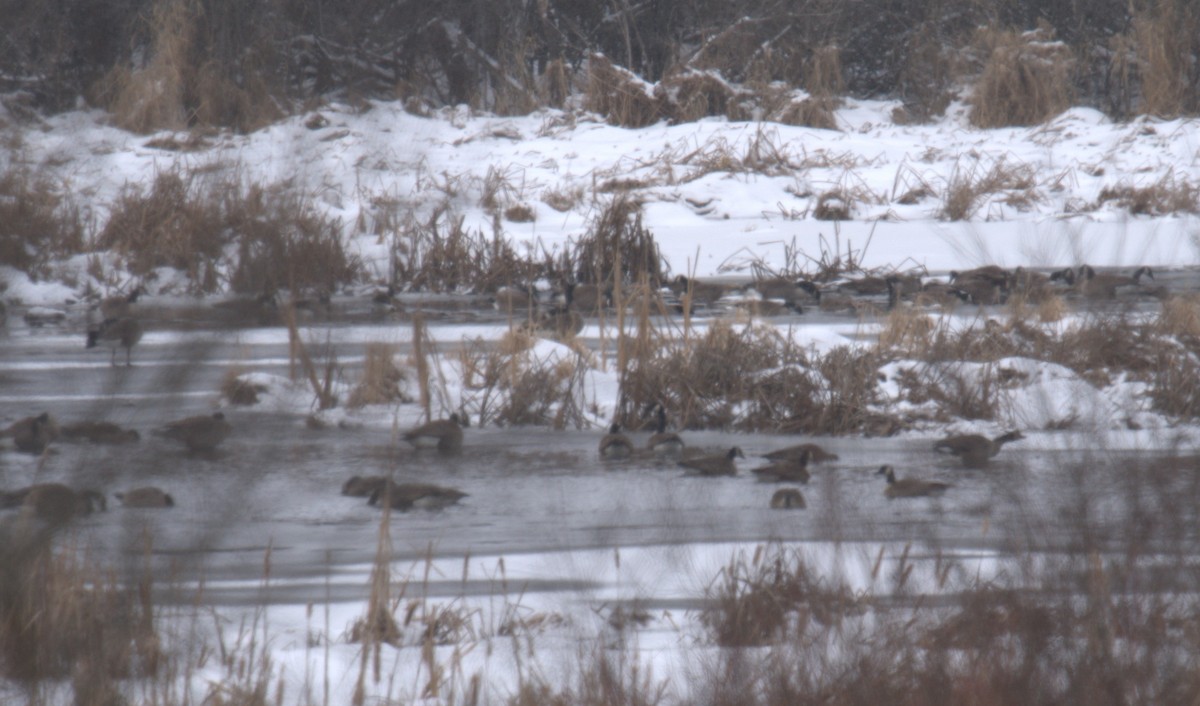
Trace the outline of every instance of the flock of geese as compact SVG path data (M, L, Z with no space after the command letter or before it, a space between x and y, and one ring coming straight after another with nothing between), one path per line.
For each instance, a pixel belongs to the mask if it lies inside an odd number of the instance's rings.
M741 448L736 445L724 452L706 455L690 453L679 434L667 431L665 410L661 404L656 407L656 431L646 440L645 453L660 459L672 459L688 475L702 477L736 476L738 471L735 459L747 457ZM838 456L812 443L804 443L760 454L771 463L751 469L759 482L807 484L811 476L808 465L826 463L837 460ZM957 457L965 468L983 468L997 455L1005 444L1023 439L1021 432L1013 430L993 439L979 434L952 435L935 442L933 451ZM876 473L886 478L884 494L888 499L940 496L949 488L949 484L913 478L897 479L892 465L882 465ZM612 461L636 458L641 452L617 424L613 424L599 442L598 452L602 459ZM800 488L786 487L774 492L768 504L772 509L803 509L807 505Z
M667 413L661 404L655 406L656 428L641 449L614 423L598 443L598 455L603 461L612 462L648 457L664 462L673 461L686 475L700 477L735 476L739 472L735 460L746 456L737 445L721 453L706 455L689 448L679 434L667 430ZM10 438L17 451L40 455L59 439L104 444L139 442L140 434L111 423L92 421L60 425L53 416L46 412L19 420L0 431L0 439ZM0 494L0 509L15 509L56 526L74 518L107 509L106 496L93 489L75 490L61 483L41 483ZM428 483L398 482L384 476L352 476L341 487L342 496L367 498L368 505L403 511L445 508L468 496L458 489ZM760 483L807 484L810 478L809 464L825 464L839 457L809 442L761 454L769 463L751 470ZM195 454L210 454L235 431L221 412L173 421L153 431L155 435L175 442ZM1024 438L1020 431L1012 431L995 438L974 434L949 436L934 443L933 450L957 457L965 468L983 468L1006 444ZM407 431L402 438L416 450L457 455L463 448L466 419L456 414L447 419L435 420ZM889 499L940 496L951 486L945 483L914 478L897 478L891 465L884 465L876 472L887 479L883 494ZM159 487L143 486L113 494L127 508L171 508L176 499ZM804 509L807 503L800 489L791 485L775 491L768 504L774 509Z
M649 297L655 310L694 311L735 307L756 316L799 314L812 307L834 314L900 306L1002 305L1015 296L1034 304L1054 296L1092 300L1112 300L1140 296L1164 297L1165 289L1148 287L1144 281L1155 279L1151 268L1141 266L1129 274L1099 273L1087 264L1048 273L986 265L969 270L950 272L948 279L926 278L916 274L867 275L828 282L781 276L760 276L745 284L697 279L679 275ZM562 338L580 334L586 318L615 305L614 288L590 283L566 282L549 292L542 291L533 285L501 286L488 299L497 310L523 317L532 331ZM126 365L132 365L132 350L143 338L144 328L133 308L145 291L139 284L126 294L108 297L89 309L86 348L105 347L111 349L111 364L116 366L118 352L124 349ZM399 291L393 285L371 295L372 306L392 308ZM328 310L331 301L328 294L293 302L299 308L320 300ZM622 302L635 305L646 300L645 294L625 293ZM253 301L256 307L266 301L277 307L275 295L265 295ZM30 325L40 325L46 321L26 315Z
M754 313L764 315L788 311L800 313L805 305L829 309L855 308L858 299L885 296L889 307L905 302L920 306L959 301L981 305L1001 304L1016 294L1032 301L1055 294L1108 300L1132 294L1161 294L1145 287L1142 280L1155 278L1152 271L1144 266L1127 275L1099 273L1087 265L1046 274L989 265L962 272L951 272L947 282L909 275L867 276L822 285L806 279L760 278L742 287L678 276L667 286L684 307L713 306L736 292L754 296L740 301L756 302ZM505 287L494 292L493 305L512 313L525 309L536 328L563 336L580 332L584 316L613 304L613 291L593 284L567 283L548 307L534 287ZM19 420L0 433L0 438L11 438L17 451L40 454L57 439L123 444L139 440L138 433L103 421L60 426L47 412ZM461 490L423 483L399 483L381 476L353 477L344 483L343 495L367 498L370 505L403 510L446 507L467 496ZM139 285L127 294L104 299L92 308L86 347L106 346L112 349L111 363L116 366L118 350L124 349L126 366L132 364L132 348L142 339L143 327L133 309L143 291ZM77 491L58 483L45 483L0 494L0 508L20 508L52 523L108 508L103 495L93 490ZM687 474L704 477L736 475L736 459L746 457L736 446L723 453L702 456L686 446L679 434L668 431L665 408L656 406L656 430L647 441L644 453L659 459L674 460ZM838 458L813 444L803 444L763 455L770 463L752 471L761 482L807 484L810 466ZM155 434L179 443L193 453L210 453L232 433L231 424L220 413L186 418L163 426ZM934 450L957 456L966 467L983 467L1005 444L1023 438L1017 430L992 439L979 435L954 435L936 442ZM462 449L465 420L455 415L410 430L404 438L418 450L431 449L441 453L457 453ZM885 494L889 499L934 496L945 493L949 484L912 478L897 478L892 467L884 464L877 472L886 478ZM599 443L599 456L605 460L631 459L643 453L614 423ZM125 506L166 508L175 505L172 496L159 488L145 487L114 494ZM771 496L770 507L785 509L806 507L800 489L787 486ZM396 295L393 287L385 295L389 300Z

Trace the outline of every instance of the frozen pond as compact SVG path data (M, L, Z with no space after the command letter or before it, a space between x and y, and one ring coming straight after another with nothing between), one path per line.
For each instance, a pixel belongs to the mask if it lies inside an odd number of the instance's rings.
M784 436L685 431L687 444L719 451L737 445L747 453L736 478L685 478L678 466L649 457L623 462L602 462L596 452L601 430L558 431L536 428L469 428L461 456L414 452L394 431L379 427L309 429L300 415L227 408L235 432L214 456L194 456L148 432L166 421L212 410L222 379L231 367L288 375L288 352L276 330L215 328L204 321L182 333L162 319L135 351L135 366L110 367L107 352L84 351L80 332L67 329L16 330L0 340L0 402L5 422L46 409L65 422L100 418L142 431L142 441L120 447L58 443L44 459L0 451L0 478L7 490L36 482L60 481L109 493L141 485L159 485L174 495L178 507L168 511L122 509L117 503L79 524L116 562L141 560L148 536L156 575L186 584L205 579L207 600L217 604L302 603L366 598L365 570L376 554L381 514L361 499L340 496L341 484L352 475L392 474L396 479L454 486L470 496L447 511L398 513L391 518L392 549L397 560L542 554L590 556L589 550L643 546L678 547L679 562L687 564L688 548L767 541L863 544L908 543L960 553L1073 550L1084 540L1101 547L1139 520L1166 512L1183 523L1146 522L1145 547L1194 545L1200 481L1193 473L1155 472L1158 451L1104 450L1083 435L1030 431L1030 442L1008 446L987 470L965 470L932 451L930 437L817 439L841 459L814 469L804 512L771 511L767 506L775 485L758 483L749 469L767 462L755 456L802 440ZM328 325L340 364L349 370L362 362L364 340L388 340L399 324L375 321L365 314L352 324ZM899 472L954 484L943 498L887 501L876 469L887 462ZM431 338L493 337L500 323L493 314L460 313L431 323ZM567 563L528 587L533 591L580 590L588 585L588 567ZM432 594L487 592L489 581L447 576L426 585ZM259 588L268 547L273 588L267 595ZM644 444L647 433L633 433L634 444Z

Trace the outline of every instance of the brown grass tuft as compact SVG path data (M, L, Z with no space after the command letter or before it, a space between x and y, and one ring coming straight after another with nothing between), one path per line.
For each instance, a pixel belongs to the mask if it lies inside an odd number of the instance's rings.
M387 404L401 402L412 402L411 397L406 393L407 383L405 372L395 363L396 349L394 345L383 343L367 343L361 378L348 397L347 407L354 409L373 404Z
M1128 211L1132 215L1158 216L1163 215L1200 212L1200 186L1193 184L1186 178L1177 178L1172 170L1153 184L1143 187L1121 184L1104 187L1099 194L1095 209L1108 202L1112 202Z
M645 127L659 120L659 102L654 98L652 86L628 70L617 66L602 54L592 54L588 60L588 78L584 104L586 109L604 116L610 124L631 128Z
M53 261L82 252L84 245L84 219L80 209L68 200L54 184L14 167L0 174L0 230L0 263L14 267L37 277L46 276Z
M652 233L643 226L640 206L636 200L625 194L618 194L612 198L591 222L587 233L578 240L569 254L570 270L578 282L605 285L629 285L645 281L657 289L663 281L663 263Z
M738 92L713 72L689 70L677 72L663 78L654 88L654 95L659 104L660 113L676 124L693 122L709 116L726 116L734 120L747 119L746 111L741 108L737 100Z
M1071 94L1070 74L1073 58L1067 46L1055 40L1053 30L1042 26L1037 31L1023 32L982 30L978 40L987 56L982 74L976 82L970 101L969 120L973 126L981 128L1037 125L1070 106Z
M938 215L940 219L953 221L967 220L974 216L988 198L1002 193L1004 201L1018 207L1025 203L1037 200L1035 170L1028 164L1013 164L1002 158L986 166L982 162L974 161L966 168L957 164L943 193L943 205Z

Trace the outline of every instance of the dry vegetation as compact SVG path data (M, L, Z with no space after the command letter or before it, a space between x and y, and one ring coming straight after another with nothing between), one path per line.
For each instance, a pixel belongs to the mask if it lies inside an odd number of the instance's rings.
M113 206L111 216L97 236L96 245L122 256L130 272L139 277L149 277L157 267L173 267L187 274L194 293L212 293L228 287L234 291L253 295L272 294L281 289L331 291L357 277L359 264L344 250L340 224L318 214L307 202L290 192L251 187L247 190L234 183L208 183L201 177L165 172L158 175L148 190L131 186Z

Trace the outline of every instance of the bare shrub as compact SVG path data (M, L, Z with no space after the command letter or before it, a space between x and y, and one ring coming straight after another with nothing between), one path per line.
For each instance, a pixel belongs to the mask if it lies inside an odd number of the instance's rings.
M984 30L979 40L988 56L982 74L976 82L971 96L969 118L972 125L982 128L1034 125L1039 124L1068 107L1071 99L1070 71L1073 58L1068 48L1055 40L1053 31L1046 26L1037 30L1024 33Z
M84 220L79 208L62 195L61 190L44 178L39 178L19 169L11 167L0 175L0 242L0 261L34 276L45 276L52 261L82 252L84 245Z
M645 127L659 120L659 102L654 98L652 86L631 72L615 65L605 56L593 53L588 59L588 79L584 105L586 109L604 116L610 124L631 128Z

